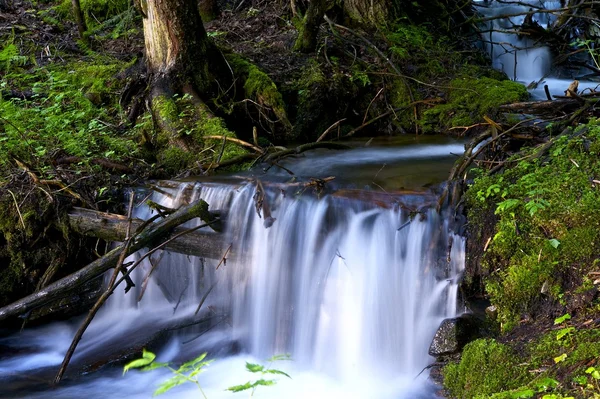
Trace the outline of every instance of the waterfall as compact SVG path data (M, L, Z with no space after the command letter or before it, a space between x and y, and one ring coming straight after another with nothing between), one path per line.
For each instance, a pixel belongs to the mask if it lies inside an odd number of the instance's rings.
M433 209L415 215L393 202L387 209L353 199L302 194L297 190L267 189L266 201L270 204L275 221L268 229L257 214L254 200L255 184L229 186L195 183L183 183L168 196L155 192L153 200L171 208L198 198L206 199L213 209L227 209L225 252L229 253L227 263L218 265L220 260L191 259L184 255L172 254L157 269L140 302L136 301L150 263L137 271L135 292L115 294L105 312L110 315L121 314L133 308L142 314L151 313L159 319L172 318L175 304L179 316L189 314L205 296L204 309L228 315L227 327L220 326L241 349L259 359L290 352L296 367L327 375L343 383L376 376L390 379L405 376L413 378L431 361L427 353L433 335L442 320L457 314L457 281L464 264L464 240L449 231L448 222ZM149 217L149 209L141 209L142 216Z
M553 56L548 46L541 42L529 38L527 34L519 35L516 31L524 22L529 12L532 21L545 29L557 21L557 14L538 11L562 9L564 2L558 1L525 0L512 2L508 1L501 2L490 0L475 0L476 9L485 19L511 15L510 17L487 20L481 27L481 44L490 56L493 67L506 73L510 79L521 82L529 87L533 98L546 100L544 85L548 85L551 95L562 95L574 79L580 79L579 90L596 87L598 82L586 81L580 77L586 74L585 69L579 68L569 70L553 68Z
M157 251L131 274L136 286L127 293L118 288L85 332L69 367L77 378L66 382L51 392L52 398L109 397L146 398L172 374L163 368L149 372L132 371L123 376L120 367L107 367L97 372L94 365L113 361L146 347L157 353L159 362L184 362L206 351L215 361L200 378L208 399L238 397L224 389L258 378L244 370L245 361L261 363L273 355L289 354L293 360L272 365L290 374L292 378L279 377L276 386L261 387L255 396L274 398L322 398L433 399L436 389L423 369L434 360L427 355L430 342L441 321L463 311L457 304L458 283L464 264L464 239L451 231L449 217L435 212L436 194L423 187L443 180L462 145L455 143L440 145L419 144L394 150L387 148L364 148L342 153L328 153L302 158L289 167L306 176L329 177L330 169L346 163L345 169L334 171L360 187L377 180L378 191L358 189L341 179L328 183L323 191L309 181L277 174L263 175L264 198L275 221L265 224L264 213L259 217L255 206L256 180L252 177L225 177L183 182L159 182L150 199L172 209L202 197L224 220L222 259L208 259ZM32 387L31 379L17 376L34 374L39 381L50 380L61 362L79 322L58 322L0 340L0 348L11 348L13 354L0 359L0 396L35 398L48 397L47 386ZM196 398L200 395L195 385L186 383L161 397ZM149 219L155 211L143 205L136 208L134 217ZM127 263L139 258L144 251L127 258ZM77 376L82 369L96 372ZM190 221L184 226L191 227L200 222ZM397 193L400 181L406 190ZM218 234L203 226L206 233ZM439 179L431 170L439 169ZM138 192L139 200L147 194Z

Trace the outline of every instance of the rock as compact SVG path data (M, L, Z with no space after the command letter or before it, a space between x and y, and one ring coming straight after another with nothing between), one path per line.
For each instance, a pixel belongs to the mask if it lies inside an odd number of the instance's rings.
M443 320L433 339L429 349L429 355L437 357L451 355L460 352L465 345L481 336L480 322L473 316L469 314L466 314L456 318L451 318Z
M491 320L495 320L497 317L497 315L498 311L496 306L492 305L493 306L489 306L485 309L485 313Z

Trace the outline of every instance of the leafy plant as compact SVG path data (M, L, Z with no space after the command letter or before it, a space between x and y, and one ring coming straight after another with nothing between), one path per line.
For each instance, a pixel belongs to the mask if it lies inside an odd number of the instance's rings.
M156 355L143 349L142 358L133 361L124 366L124 374L131 369L139 369L143 371L148 371L160 368L167 368L173 373L172 377L161 384L154 392L154 396L162 394L177 386L187 382L193 382L199 389L205 399L207 398L198 380L198 375L214 360L205 360L207 354L204 353L194 359L183 364L177 369L173 368L167 363L154 362Z
M289 355L276 355L269 359L268 358L269 365L265 367L263 365L246 362L246 370L252 373L260 374L260 378L254 381L249 381L244 384L230 387L226 390L233 392L239 392L247 390L251 390L250 396L253 396L256 389L260 386L270 386L275 384L277 380L263 378L268 375L282 375L291 378L288 374L280 370L274 369L271 368L271 364L275 361L284 360L289 360L291 359Z
M196 358L183 364L176 369L172 367L167 363L154 362L157 356L153 353L143 348L142 357L132 361L125 365L123 371L124 374L131 369L139 369L142 371L148 371L160 368L167 368L172 372L173 376L161 384L154 392L154 396L162 394L177 386L187 382L191 382L195 384L201 392L204 398L207 398L197 378L213 360L206 360L206 352ZM238 392L251 390L250 396L253 396L256 389L260 386L271 386L276 384L277 380L264 378L269 375L281 375L291 378L287 373L277 369L271 368L272 362L283 360L291 360L290 355L276 355L267 360L270 363L266 366L259 364L246 362L246 370L252 373L259 374L260 378L256 380L227 388L226 390L233 392Z

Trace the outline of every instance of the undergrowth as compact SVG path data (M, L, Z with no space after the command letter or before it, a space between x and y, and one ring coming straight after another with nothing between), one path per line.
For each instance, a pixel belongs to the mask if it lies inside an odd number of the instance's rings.
M597 158L600 151L600 126L597 121L591 121L588 125L578 128L575 132L554 138L549 150L532 149L519 155L520 159L516 166L500 174L479 176L467 192L469 221L476 226L486 222L479 217L486 214L491 207L499 220L481 264L490 276L487 280L486 289L493 304L497 306L499 320L504 331L510 330L524 317L534 317L541 304L554 302L570 311L577 311L577 297L594 288L588 275L599 266L600 232L600 163ZM490 237L478 237L484 242Z
M115 79L116 73L126 68L128 64L108 58L96 59L94 63L75 62L64 65L52 65L30 69L28 74L18 70L5 75L1 85L2 91L9 90L28 94L25 99L14 96L8 99L0 98L0 128L3 134L0 138L0 169L5 170L14 166L15 160L34 167L38 167L42 173L51 171L52 159L63 156L73 156L81 158L78 162L87 163L91 158L98 157L116 161L124 161L136 155L136 146L130 134L124 132L117 125L119 118L119 107L113 102L122 83Z

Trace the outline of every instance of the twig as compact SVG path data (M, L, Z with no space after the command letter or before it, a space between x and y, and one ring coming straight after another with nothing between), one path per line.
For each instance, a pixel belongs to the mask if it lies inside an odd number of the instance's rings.
M379 96L383 91L385 87L382 87L373 98L370 102L364 115L362 123L364 124L366 121L370 108L373 103Z
M217 269L222 265L220 264L226 265L226 257L230 250L231 250L232 246L232 244L230 244L222 257L218 265L217 265L215 270L219 270Z
M335 129L338 126L344 121L348 118L343 118L334 123L323 132L316 141L317 142L319 142L323 140L331 130Z
M408 91L411 102L415 101L412 91L406 79L405 75L401 73L397 66L378 48L370 41L360 34L347 27L334 23L325 13L324 18L331 27L335 27L346 31L354 35L366 43L385 61L389 64L392 69L403 81Z
M261 154L264 153L264 150L254 145L242 140L236 138L224 136L214 136L210 135L212 136L204 136L205 139L211 139L224 140L232 142L242 146L250 148L257 152Z
M194 314L196 315L200 310L201 308L208 296L214 288L216 286L217 282L214 282L203 296L200 301L198 306Z
M8 190L8 191L11 195L14 201L15 205L19 218L24 230L26 229L22 215L20 211L19 206L17 202L16 198L14 194L11 190Z
M72 357L78 344L87 328L100 308L112 293L116 287L115 282L120 271L129 248L132 242L131 229L133 202L135 195L132 191L130 198L128 214L127 239L114 270L108 285L108 287L90 310L86 318L76 333L68 350L64 358L60 368L54 380L54 384L59 384ZM129 274L125 274L121 281L128 278Z

